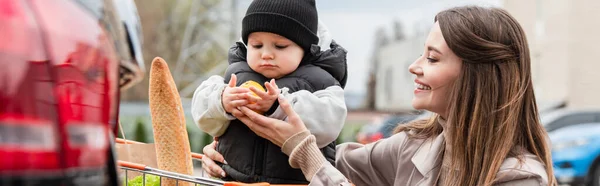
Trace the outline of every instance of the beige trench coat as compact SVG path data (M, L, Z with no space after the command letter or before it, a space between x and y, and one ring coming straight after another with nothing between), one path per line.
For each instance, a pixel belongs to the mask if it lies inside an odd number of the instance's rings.
M349 185L345 178L349 178L355 186L383 186L387 185L402 186L429 186L436 185L438 175L440 171L441 157L437 157L443 149L444 139L443 134L429 140L408 138L406 132L401 132L390 137L368 145L363 145L354 143L342 144L337 147L335 167L328 163L324 164L312 178L310 185ZM525 152L524 162L520 163L516 158L507 158L503 163L497 175L496 185L548 185L548 178L543 164L531 153Z

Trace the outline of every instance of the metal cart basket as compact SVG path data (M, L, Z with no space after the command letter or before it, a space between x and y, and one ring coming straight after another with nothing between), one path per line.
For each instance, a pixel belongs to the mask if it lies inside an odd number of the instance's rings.
M204 177L203 173L201 177L193 176L162 170L142 164L119 160L118 163L119 168L123 170L125 175L125 186L129 186L129 181L128 174L131 172L140 173L142 178L142 186L146 186L146 181L151 175L159 178L159 186L162 178L168 178L176 180L177 185L185 183L192 183L196 186L285 186L283 185L272 185L268 183L257 183L249 184L237 182L228 182L210 178ZM126 144L141 143L139 142L117 138L115 142L122 144ZM192 153L192 159L197 160L202 160L202 154ZM287 186L294 186L292 185L284 185Z

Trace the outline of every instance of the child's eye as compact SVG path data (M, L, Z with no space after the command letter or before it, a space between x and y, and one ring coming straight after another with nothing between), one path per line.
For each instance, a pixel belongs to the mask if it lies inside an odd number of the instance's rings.
M260 49L262 46L263 45L252 45L253 48Z
M278 49L284 49L288 47L287 45L276 45L274 46Z

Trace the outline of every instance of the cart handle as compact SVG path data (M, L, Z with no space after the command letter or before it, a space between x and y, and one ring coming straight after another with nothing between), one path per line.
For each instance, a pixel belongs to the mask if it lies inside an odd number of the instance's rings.
M126 140L121 138L115 138L115 142L121 144L143 144L145 143L130 140ZM191 157L197 159L202 159L203 155L198 153L191 152Z
M231 182L225 182L223 186L308 186L306 185L290 185L284 184L286 185L274 184L270 184L265 182L257 183L249 183Z
M270 184L265 182L255 183L250 183L232 182L225 182L223 186L307 186L305 185L294 185L282 184L284 185L276 184Z
M126 161L119 160L117 161L119 166L126 167L134 169L142 170L142 171L146 169L146 165L142 164L135 163Z
M226 182L222 185L225 186L272 186L268 183L252 183L252 184L236 182Z
M121 138L115 138L115 142L121 144L143 144L145 143L130 140L126 140Z

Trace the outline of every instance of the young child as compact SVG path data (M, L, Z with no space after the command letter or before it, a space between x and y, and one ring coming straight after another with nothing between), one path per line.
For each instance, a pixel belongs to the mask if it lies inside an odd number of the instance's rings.
M194 94L192 102L192 114L194 120L204 132L218 138L217 150L223 155L227 164L222 165L227 175L224 179L245 182L267 182L275 184L304 184L308 183L300 170L291 168L288 162L288 158L279 147L267 140L258 136L245 125L231 115L240 106L246 106L269 117L285 120L287 115L278 107L277 96L281 93L290 103L311 132L316 136L318 146L329 162L333 163L335 156L335 141L343 126L347 112L344 100L344 88L347 77L346 50L331 40L326 30L319 22L314 0L255 0L250 4L242 23L242 42L237 42L229 51L229 66L224 77L212 76L198 87ZM257 82L265 82L266 92L261 92L254 88L249 89L238 86L250 80Z

